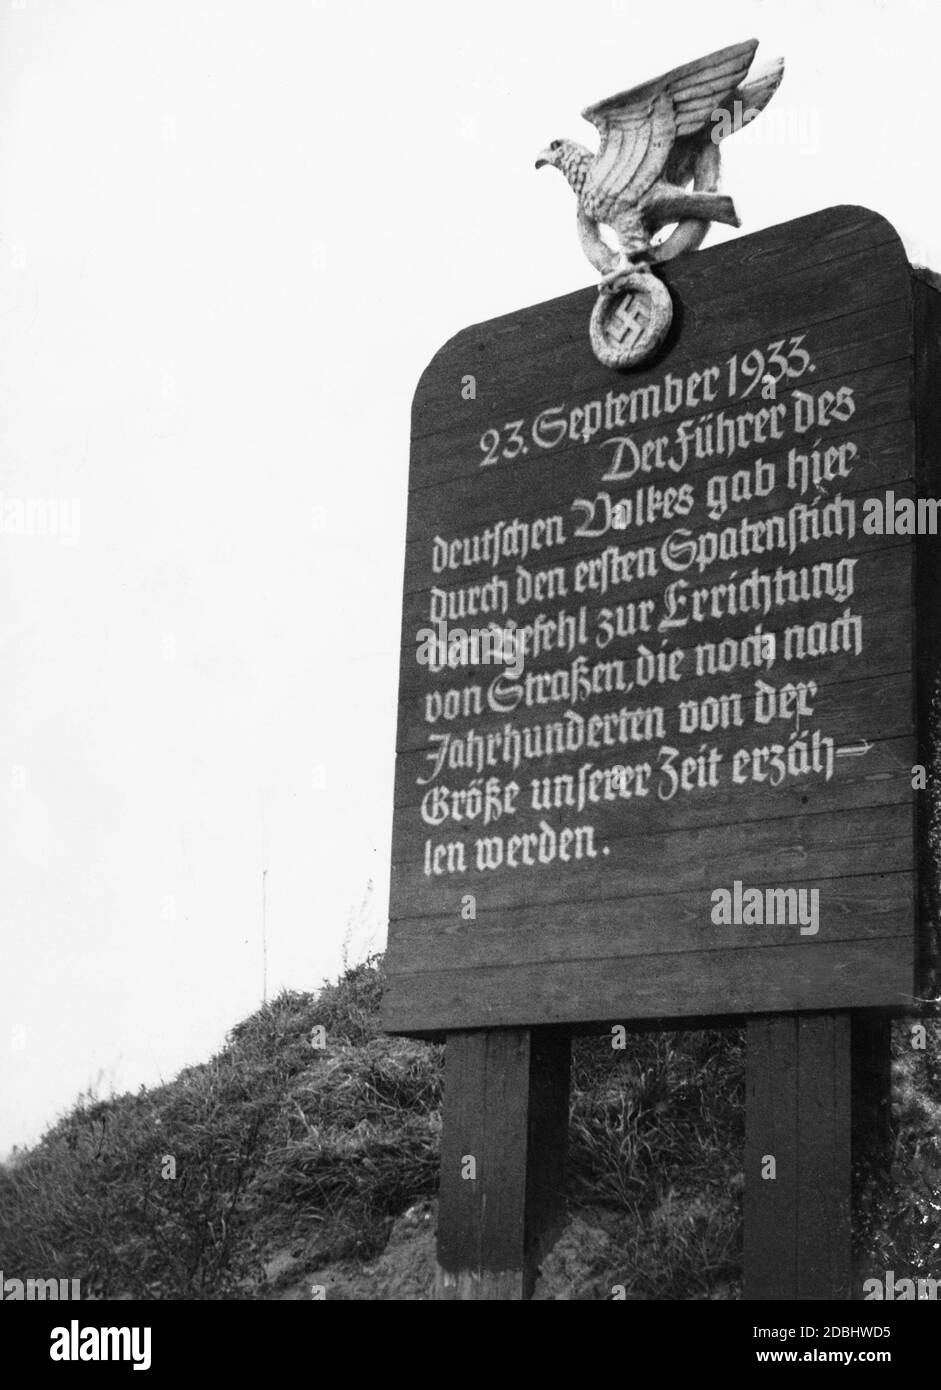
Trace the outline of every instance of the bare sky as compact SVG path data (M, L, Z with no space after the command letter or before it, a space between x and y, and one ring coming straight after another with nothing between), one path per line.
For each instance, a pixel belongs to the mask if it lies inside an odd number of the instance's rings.
M261 868L268 865L268 988L310 989L385 938L397 655L411 392L426 361L461 326L587 285L595 278L577 246L572 195L556 172L532 168L540 147L562 134L592 142L581 107L710 50L755 35L761 60L786 55L786 80L763 118L724 146L725 178L747 232L840 202L866 204L894 221L914 260L941 268L941 224L936 187L939 0L743 0L646 4L633 0L400 0L0 0L0 523L10 502L55 505L60 535L0 533L0 921L0 1150L31 1140L89 1084L103 1093L152 1083L208 1056L262 995Z

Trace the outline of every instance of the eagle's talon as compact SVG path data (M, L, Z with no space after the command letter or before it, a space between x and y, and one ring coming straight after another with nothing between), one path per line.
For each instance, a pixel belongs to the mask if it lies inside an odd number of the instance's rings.
M603 277L599 285L599 292L603 294L613 295L621 291L626 286L627 276L623 271L619 270Z
M637 254L636 258L626 257L626 264L622 264L614 271L603 277L599 285L600 293L612 295L616 294L627 288L634 277L638 274L649 270L649 258L646 252Z

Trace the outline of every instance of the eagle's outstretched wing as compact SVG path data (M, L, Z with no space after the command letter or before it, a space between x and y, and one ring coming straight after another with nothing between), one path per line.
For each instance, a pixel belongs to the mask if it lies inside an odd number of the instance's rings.
M600 147L588 175L581 200L587 211L601 221L628 192L630 202L638 202L662 174L675 143L701 130L715 110L728 101L749 69L757 47L757 40L749 40L688 63L658 78L585 109L582 116L597 126L601 135Z
M741 129L759 115L776 91L783 77L785 59L779 58L752 73L750 81L739 86L724 104L729 120L707 132L702 129L688 136L678 138L665 166L664 175L669 182L683 186L693 178L700 152L709 139L721 140Z

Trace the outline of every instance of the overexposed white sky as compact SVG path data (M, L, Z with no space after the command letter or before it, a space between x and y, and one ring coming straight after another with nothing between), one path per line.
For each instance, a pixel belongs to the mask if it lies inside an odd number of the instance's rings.
M339 969L345 942L353 960L385 940L410 395L428 358L463 325L571 291L595 280L576 243L573 196L555 171L532 168L550 138L594 139L581 107L723 45L758 36L760 62L784 54L786 79L763 118L721 147L743 232L715 228L711 243L841 202L866 204L894 221L914 260L941 269L937 80L941 0L665 0L399 0L0 0L0 1152L33 1139L89 1084L103 1094L157 1081L210 1054L262 997L261 872L267 864L268 988L312 989ZM64 535L17 534L8 519L26 502L56 503Z

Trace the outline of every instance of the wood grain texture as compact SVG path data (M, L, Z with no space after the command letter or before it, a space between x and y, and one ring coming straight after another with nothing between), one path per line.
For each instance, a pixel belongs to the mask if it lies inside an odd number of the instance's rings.
M895 567L893 574L904 566L910 581L913 556L911 543L901 536L874 536L858 531L852 539L828 538L814 548L814 561L845 555L859 558L862 570L887 558ZM431 591L443 589L445 583L427 584L427 565L423 572L426 586L407 591L404 599L401 655L404 675L409 678L402 692L405 699L419 684L416 657L416 633L435 618L429 601ZM891 488L895 498L914 497L916 487L910 478L894 477L881 484L867 469L866 474L840 495L857 500L858 510L863 500ZM639 543L658 549L673 528L660 524L646 529L638 540L628 539L623 532L611 532L602 543L626 549ZM598 542L585 538L573 538L570 543L553 552L550 565L562 566L576 559L597 554ZM662 591L664 584L662 575L644 575L631 583L629 598L634 601ZM569 589L565 595L552 601L556 610L564 606L569 611L593 597L588 590ZM510 564L497 567L485 576L505 579L512 585L516 578L517 566ZM769 624L768 630L782 629L792 621L793 615L776 614L777 622ZM766 516L780 507L757 506L750 510L750 519ZM728 578L736 566L731 563L716 568L715 577ZM882 583L875 587L874 595L881 609L887 597ZM691 529L704 524L698 517L683 518ZM474 617L458 619L453 625L475 626ZM748 625L741 614L737 628L745 631ZM906 554L894 556L889 553L900 549ZM619 595L608 596L617 603Z
M926 928L918 935L918 977L923 998L935 998L941 991L941 539L926 535L915 540L915 576L917 615L915 638L917 661L916 696L919 713L917 761L927 772L927 786L918 793L916 803L920 917ZM916 482L920 496L941 498L941 294L934 279L916 273L914 288L916 337L915 406L916 428Z
M542 1028L449 1033L446 1041L438 1233L438 1274L436 1296L441 1301L484 1301L529 1299L537 1276L539 1261L550 1247L564 1222L565 1156L567 1142L570 1044L566 1031Z
M749 1300L844 1300L850 1297L851 1261L850 1221L851 1201L851 1020L847 1012L749 1019L746 1032L746 1101L744 1299Z
M905 371L910 345L910 302L894 299L889 305L867 309L864 313L824 321L813 333L816 365L814 387L852 376L861 399L870 406L875 423L904 418L908 404L908 382ZM493 410L482 425L480 416L472 420L466 407L478 402L461 402L460 391L450 392L458 398L449 405L449 426L430 438L415 440L412 466L418 471L413 485L414 504L410 512L407 534L410 543L433 528L434 514L440 506L440 491L453 487L455 479L465 477L470 488L481 464L480 434L495 417ZM567 396L574 405L601 388L587 379L583 386L572 385L546 402L546 384L532 388L534 394L513 398L513 406L519 414L537 413L544 408L554 408ZM694 360L659 364L656 369L625 378L617 375L617 384L601 390L641 391L656 384L668 373L677 375L702 365L706 358L701 351ZM546 455L528 451L513 460L520 487L532 486ZM550 450L554 470L578 461L579 451L572 441L563 441ZM646 426L641 419L635 434L641 444L659 432L656 422ZM697 409L682 408L671 414L671 422L679 424L697 414ZM738 344L709 356L710 365L733 352ZM546 364L546 376L555 377L555 361ZM789 400L793 393L782 388L781 401ZM777 336L791 336L781 327ZM740 345L748 348L755 336ZM839 335L843 329L849 336L849 341Z
M702 891L729 886L731 880L795 885L819 878L838 881L875 866L883 873L911 871L914 818L910 798L908 804L844 810L839 817L825 815L762 821L750 825L746 836L735 823L679 832L631 835L622 843L612 838L610 855L559 865L557 874L546 875L538 865L501 876L495 871L481 890L478 906L483 913L518 904L563 904L575 897L603 896L610 899L684 890ZM413 917L429 916L446 907L459 920L464 881L443 891L412 860L392 871L400 893L411 901Z
M762 946L793 945L794 930L790 925L736 925L720 933L710 921L709 890L636 897L624 904L619 898L581 900L573 894L563 920L546 919L545 905L532 905L490 914L484 909L471 930L457 915L409 920L398 932L395 946L389 948L387 966L393 973L412 974L453 968L480 969L509 962L521 965L534 964L547 957L570 961L750 948L760 939ZM801 886L819 890L823 923L820 934L827 941L854 941L861 938L906 937L914 887L913 876L905 872L842 878L835 881L809 880Z
M889 694L889 682L904 680L910 684L912 669L911 640L906 621L911 611L911 550L899 546L895 551L885 551L859 570L864 579L867 572L878 577L880 595L870 607L868 630L873 639L873 657L866 663L864 676L847 663L842 652L815 660L813 670L794 674L793 679L814 679L821 688L820 705L836 716L848 698L859 694L867 680L874 695L881 680L883 693ZM411 674L417 663L407 661L414 652L402 656L409 669L403 680L416 681L403 695L399 726L401 742L399 752L409 770L415 767L414 752L424 756L427 771L428 735L451 731L445 717L429 729L421 697L426 690L459 688L463 683L489 686L496 673L492 667L466 667L461 673L443 672L422 683ZM642 690L626 692L622 703L632 708L660 706L674 710L694 686L703 695L717 695L736 686L728 675L718 670L712 675L681 674L668 691ZM874 713L869 737L890 736L912 728L912 708L904 699ZM507 713L489 708L483 699L481 712L474 715L472 726L477 734L501 728L507 721ZM547 652L526 665L526 672L551 672L566 664L566 658ZM563 718L563 708L533 705L520 724ZM737 617L723 624L723 637L743 638L751 630L748 617ZM810 622L827 621L821 605L807 604L803 614ZM782 645L787 631L779 620L762 628ZM418 802L422 788L417 776L410 779L411 789L404 804ZM745 672L749 686L768 678L764 672Z
M941 610L937 541L862 531L867 498L924 496L928 455L941 431L920 382L935 360L916 344L916 332L936 336L927 288L916 316L910 268L891 225L863 208L835 208L672 262L666 270L676 321L660 359L640 372L617 374L594 361L586 330L595 291L582 291L462 331L430 363L415 394L405 563L385 1023L391 1031L413 1032L830 1009L911 1007L927 952L916 926L916 837L929 835L911 775L938 669L920 642L927 597ZM416 660L416 631L431 620L438 594L473 607L449 626L487 626L472 610L486 582L516 624L569 617L581 625L569 644L527 655L518 688L490 687L500 669L482 664L432 672ZM712 894L738 880L748 887L799 888L820 894L820 932L802 937L794 925L713 924ZM837 504L856 527L759 554L736 550L735 527L763 526L792 507ZM577 535L575 499L609 493L612 506L684 484L692 490L687 512ZM728 595L745 577L815 573L822 592L762 613ZM560 517L551 544L523 555L446 547L516 519L523 530L546 518ZM758 718L764 684L814 686L810 716ZM814 733L832 741L828 766L799 763L772 786L764 771ZM513 809L487 822L464 811L475 778L509 790ZM793 473L803 455L845 449L846 466L803 491ZM791 352L796 375L772 391L763 377L747 384L755 352ZM590 776L626 766L632 795L576 802ZM702 609L696 620L670 624L666 588L680 579L677 602L696 589ZM559 592L525 603L514 586L520 570L545 572ZM706 533L724 537L700 569L674 550L680 531L698 545ZM582 704L567 692L576 657L600 673ZM747 666L747 643L773 636L776 661L767 671ZM628 435L624 457L645 461L630 476L610 477L613 442ZM778 410L779 436L748 442L759 412ZM601 554L612 547L622 557L620 577L602 590ZM643 651L668 660L682 649L674 670L649 681ZM537 422L545 411L568 426L551 446ZM716 516L714 500L736 474L740 493ZM586 743L590 720L607 719L607 743ZM684 786L670 796L670 768L685 760ZM525 729L530 751L514 762L513 739ZM626 630L605 642L603 628L617 613ZM773 487L757 490L757 470L772 466ZM848 596L835 597L836 569L848 579ZM558 729L587 723L566 745ZM644 552L631 571L623 555Z
M516 965L392 975L387 984L387 1026L393 1030L437 1034L448 1029L454 1016L468 1020L468 1028L515 1027L521 1018L535 1016L548 1023L594 1023L609 1020L657 1019L673 1021L684 1017L825 1009L833 998L847 1008L910 1008L913 949L911 938L886 937L859 941L762 947L752 950L732 949L586 960L555 960L527 966ZM699 1013L688 1005L693 998Z

